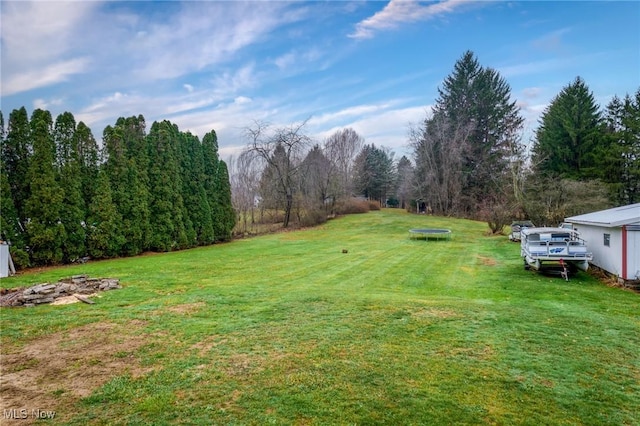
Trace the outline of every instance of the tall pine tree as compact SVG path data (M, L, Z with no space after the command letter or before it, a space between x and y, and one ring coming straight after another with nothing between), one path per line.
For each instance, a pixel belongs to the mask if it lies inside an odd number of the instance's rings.
M5 162L3 158L0 158L0 240L13 243L20 238L20 227L18 215L13 200L9 183ZM4 147L5 142L5 134L4 117L0 110L0 141Z
M57 158L59 183L64 195L63 200L64 210L61 215L61 221L64 227L66 236L63 246L64 262L72 262L86 254L85 237L86 239L84 224L86 216L86 208L82 193L82 186L76 134L76 124L73 116L69 111L58 115L55 123L54 136L57 152Z
M90 129L83 122L79 122L76 129L75 135L79 168L79 177L82 195L85 207L85 211L88 214L89 205L96 194L96 185L99 169L99 151L97 143Z
M146 121L142 115L120 118L116 121L116 127L120 129L124 142L126 155L129 160L131 179L139 183L134 186L135 193L133 195L137 200L131 205L132 211L132 215L135 219L135 228L137 232L134 236L135 239L127 244L132 253L144 250L148 247L149 239L151 231L149 204L150 196L149 192L150 184L148 175L149 169L149 152L148 141L146 137Z
M601 121L598 105L583 79L577 77L572 83L562 89L543 113L539 127L536 132L532 160L534 165L539 172L564 178L575 179L588 179L597 177L598 171L597 147L602 142Z
M639 88L634 98L628 95L622 100L616 96L608 103L604 116L605 128L603 142L597 146L596 155L599 166L600 178L610 186L615 204L622 205L632 204L640 202L640 90Z
M505 174L512 150L512 145L518 143L517 134L521 131L524 121L516 104L515 100L511 100L511 89L505 79L494 69L482 67L472 52L468 51L455 63L453 72L444 80L434 107L434 117L441 116L441 120L456 124L450 129L471 127L471 132L462 152L462 191L469 196L462 207L467 215L473 215L486 198L492 197L504 191Z
M33 153L27 175L30 186L30 194L25 204L25 211L28 222L26 227L29 239L32 260L37 264L59 264L63 259L63 248L66 235L61 219L64 212L64 193L58 182L55 166L55 157L56 149L52 134L53 123L49 112L38 109L33 112L30 123L33 146Z
M148 135L150 167L149 172L151 197L150 201L151 223L153 231L150 241L150 249L158 251L166 251L178 249L187 246L187 239L183 215L184 210L181 192L182 186L180 175L180 166L178 157L179 135L178 127L165 120L161 122L154 122Z
M101 169L98 173L95 183L95 195L89 205L87 219L87 244L88 254L94 258L110 258L118 256L121 252L125 239L120 228L122 222L122 218L113 202L110 181L105 169Z
M232 236L232 232L236 222L236 216L232 204L230 183L227 165L224 161L220 160L217 170L216 181L216 189L218 205L217 211L219 212L218 220L216 221L214 230L217 239L223 241L229 240Z
M208 203L211 209L212 224L214 231L214 241L218 236L215 231L223 228L221 216L222 216L219 206L216 178L217 176L219 163L218 150L218 144L216 132L213 130L203 136L202 144L204 167L204 189L206 193Z
M190 245L199 244L211 244L214 240L214 234L211 208L208 201L204 185L205 180L204 171L204 161L202 145L196 136L188 132L182 134L181 175L183 185L182 192L184 203L187 227L187 235Z
M31 132L27 110L23 107L12 111L9 117L8 126L6 137L2 146L1 159L6 175L12 198L20 224L21 238L17 238L12 242L19 247L24 248L26 243L26 234L24 234L24 228L26 221L25 205L29 195L30 186L29 188L28 170L32 151Z
M107 126L104 131L103 141L104 145L105 169L111 184L113 201L122 220L120 228L125 241L123 245L121 254L129 256L138 254L145 250L147 238L145 231L147 224L147 212L148 206L145 197L140 195L146 193L147 189L139 176L138 169L128 153L124 135L126 131L120 126Z

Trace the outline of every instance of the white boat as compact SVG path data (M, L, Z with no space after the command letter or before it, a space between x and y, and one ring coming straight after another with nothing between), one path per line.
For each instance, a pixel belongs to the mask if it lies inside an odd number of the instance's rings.
M521 233L521 256L523 257L525 270L531 268L540 271L557 271L561 273L572 272L579 270L587 271L593 254L589 252L585 241L579 237L579 233L572 229L545 227L537 228L522 228Z
M511 226L511 231L509 235L509 240L515 242L521 241L521 236L520 234L522 229L526 227L536 227L531 221L525 220L523 221L516 221L512 222Z

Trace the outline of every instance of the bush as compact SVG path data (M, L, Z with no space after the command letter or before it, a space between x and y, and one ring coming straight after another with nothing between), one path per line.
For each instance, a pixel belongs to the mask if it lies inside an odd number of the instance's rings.
M29 256L27 252L21 249L12 249L11 247L10 251L11 257L15 266L16 270L25 269L30 266L30 261Z
M300 221L300 226L309 227L321 224L327 222L327 215L323 209L319 208L320 209L309 209L301 216Z
M349 198L351 199L340 200L336 203L335 208L336 214L342 215L351 214L366 213L370 210L368 201L354 198Z
M371 210L377 211L381 209L380 204L378 201L369 200L368 203L370 211Z
M271 224L284 222L284 211L277 210L265 209L262 216L260 212L256 212L255 219L256 219L256 223L261 224Z

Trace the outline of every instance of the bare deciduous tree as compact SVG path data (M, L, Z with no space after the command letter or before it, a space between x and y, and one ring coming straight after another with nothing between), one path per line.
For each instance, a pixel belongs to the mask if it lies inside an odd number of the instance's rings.
M346 128L335 132L326 140L324 149L325 155L334 166L335 164L337 177L336 182L337 185L336 192L337 197L349 197L353 195L353 165L356 155L362 150L365 140L354 130L350 128Z
M230 161L232 168L230 172L232 189L232 201L234 208L238 213L238 223L241 224L243 233L249 232L249 224L252 228L255 221L255 204L258 193L260 170L254 156L247 152L243 152L237 158Z
M417 198L423 200L434 213L445 215L458 215L465 196L462 192L464 178L462 164L464 160L463 155L467 148L468 141L473 127L469 125L462 125L454 123L441 114L436 114L433 118L425 120L420 126L412 126L409 131L410 143L414 151L416 160L416 182L415 180Z
M271 196L276 195L282 199L284 211L283 227L288 227L293 206L295 192L298 187L297 176L301 160L311 140L303 131L307 120L299 124L276 129L271 133L267 124L256 122L254 127L246 128L246 134L249 141L246 152L253 155L261 160L266 167L262 177L268 177L269 187L273 189L275 194L262 194Z

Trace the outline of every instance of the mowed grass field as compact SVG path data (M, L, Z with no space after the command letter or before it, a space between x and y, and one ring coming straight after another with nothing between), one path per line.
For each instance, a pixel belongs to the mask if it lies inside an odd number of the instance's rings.
M485 223L408 214L397 209L337 218L318 228L270 235L186 251L90 263L30 273L2 280L3 288L55 281L75 274L119 278L124 289L101 293L95 305L80 304L1 310L2 424L33 422L32 410L56 411L52 424L89 425L235 424L368 425L373 424L640 425L640 294L604 285L583 271L568 281L523 270L518 245L501 236L487 236ZM454 232L451 241L410 240L408 229L421 227L449 228ZM29 419L12 421L6 414L11 409L28 410Z

